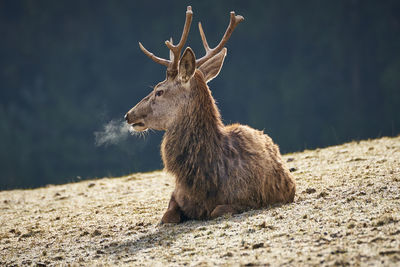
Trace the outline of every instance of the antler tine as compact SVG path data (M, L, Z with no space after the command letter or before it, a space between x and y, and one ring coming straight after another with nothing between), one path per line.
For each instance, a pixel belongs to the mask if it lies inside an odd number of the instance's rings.
M218 45L214 48L210 49L207 42L202 28L201 23L199 23L199 29L200 33L206 52L205 56L201 58L196 60L196 66L198 67L200 66L210 58L212 57L221 51L224 47L226 43L229 39L235 28L238 24L244 20L244 17L240 15L235 15L235 11L231 11L233 12L230 12L230 22L226 31L223 37Z
M140 41L139 44L140 48L144 53L146 55L155 62L163 65L168 67L170 63L170 61L162 58L160 58L156 56L152 53L147 50L141 43Z
M203 45L206 51L206 54L210 49L204 33L201 22L198 23L199 30L201 37Z
M186 17L184 28L180 41L177 45L173 45L172 36L169 41L164 42L170 50L170 60L164 59L156 56L152 53L147 50L139 41L140 48L144 53L146 55L155 62L163 65L167 67L171 74L176 73L181 51L183 47L186 42L190 28L191 23L193 14L191 6L187 6Z
M190 28L193 14L191 6L188 6L187 9L186 14L186 18L184 27L181 38L178 44L173 46L172 42L168 41L165 42L166 46L169 48L173 55L173 58L171 66L169 68L172 70L177 70L179 60L181 51L187 40L188 35Z
M169 53L170 57L170 61L172 62L174 57L172 50L170 50ZM173 39L171 36L169 41L172 45L173 43Z

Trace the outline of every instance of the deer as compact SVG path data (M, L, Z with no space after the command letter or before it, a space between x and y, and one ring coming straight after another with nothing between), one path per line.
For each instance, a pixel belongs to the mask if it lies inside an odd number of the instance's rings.
M183 30L179 43L174 45L172 39L164 41L170 52L170 59L163 59L150 52L139 42L140 49L153 61L167 67L165 80L157 84L152 92L126 113L125 120L135 131L142 132L148 129L165 131L161 146L161 154L165 171L173 175L175 179L175 187L166 210L160 223L179 223L189 220L209 220L225 215L239 214L248 210L265 208L275 204L293 203L296 189L295 180L282 159L279 148L265 132L240 124L224 125L219 110L207 84L219 74L227 53L226 44L236 26L245 19L233 11L230 14L230 22L224 35L216 47L210 49L200 21L198 25L205 52L204 56L197 59L192 49L188 46L181 57L181 52L187 40L192 20L193 12L191 6L188 6Z

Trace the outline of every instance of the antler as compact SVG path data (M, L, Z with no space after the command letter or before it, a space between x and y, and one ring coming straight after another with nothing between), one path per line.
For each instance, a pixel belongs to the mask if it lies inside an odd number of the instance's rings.
M140 49L151 59L157 63L162 65L167 66L167 70L168 76L175 77L178 71L178 65L182 49L186 42L190 28L193 14L191 6L187 7L185 24L183 30L180 41L177 45L173 45L172 39L165 41L166 46L170 49L170 60L164 59L156 56L150 52L139 42ZM230 14L230 22L226 31L219 44L215 48L210 48L207 42L201 23L199 21L199 29L201 37L206 53L202 58L196 60L196 66L198 67L222 50L229 39L235 28L238 24L245 19L240 15L235 15L234 10Z
M235 11L231 11L230 14L230 22L226 31L223 37L220 42L216 47L211 49L208 44L201 24L199 21L199 30L201 37L206 53L202 58L196 60L196 66L198 67L200 66L209 59L221 51L224 47L226 43L229 39L235 28L238 24L244 20L244 17L240 15L235 15Z
M186 18L184 27L180 41L177 45L173 45L172 39L165 41L166 46L170 49L170 60L164 59L156 56L150 52L139 42L140 49L150 58L157 63L161 64L168 67L167 71L169 76L175 76L178 71L178 65L182 49L186 42L190 28L193 14L191 6L187 6Z
M142 42L139 42L139 46L142 51L151 59L157 63L161 64L168 67L170 63L170 61L156 56L152 53L147 50L141 43Z
M186 18L184 27L180 41L179 41L178 45L173 45L172 40L170 41L167 40L165 43L168 48L169 48L173 55L171 67L172 70L177 70L178 64L180 57L181 51L187 40L188 35L190 28L193 14L191 6L188 6L187 9L186 14Z

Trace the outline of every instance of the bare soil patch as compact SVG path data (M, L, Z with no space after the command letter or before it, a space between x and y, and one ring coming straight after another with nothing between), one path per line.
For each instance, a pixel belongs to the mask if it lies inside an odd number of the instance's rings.
M90 265L236 265L286 265L290 266L313 265L319 266L336 265L367 265L400 266L400 137L348 143L343 145L285 155L284 159L292 170L297 181L297 192L295 202L289 205L273 206L267 209L251 211L238 215L224 217L209 221L191 221L178 225L157 225L167 206L174 184L173 178L164 172L140 173L118 178L108 178L28 190L0 191L0 265Z

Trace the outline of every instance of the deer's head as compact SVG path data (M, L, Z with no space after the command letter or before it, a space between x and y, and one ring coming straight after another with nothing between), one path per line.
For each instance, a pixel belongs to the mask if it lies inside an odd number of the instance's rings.
M186 12L186 19L182 35L178 44L174 45L171 39L165 42L166 46L170 49L170 60L157 57L146 49L139 43L141 50L150 58L154 61L167 67L166 79L155 86L153 91L143 99L125 115L126 122L132 125L133 129L137 131L143 131L149 128L157 130L167 130L175 121L179 114L190 101L193 101L190 96L191 90L196 90L192 87L194 74L197 69L201 71L206 82L208 82L217 76L222 66L227 50L224 46L230 37L234 29L245 18L232 12L230 14L230 23L223 37L218 45L214 48L209 47L200 22L199 25L199 30L206 53L202 58L196 59L195 55L191 48L187 46L181 58L181 51L186 42L192 20L193 12L189 5Z

